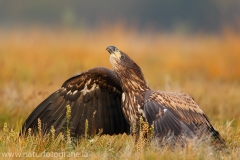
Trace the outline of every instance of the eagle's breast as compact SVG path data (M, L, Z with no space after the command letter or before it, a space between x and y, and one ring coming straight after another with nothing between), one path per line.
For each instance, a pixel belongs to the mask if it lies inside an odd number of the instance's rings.
M122 106L123 112L127 121L131 126L135 124L138 118L141 116L145 119L146 118L143 107L144 103L144 99L142 95L140 95L137 93L132 92L128 93L127 92L123 92L122 97Z

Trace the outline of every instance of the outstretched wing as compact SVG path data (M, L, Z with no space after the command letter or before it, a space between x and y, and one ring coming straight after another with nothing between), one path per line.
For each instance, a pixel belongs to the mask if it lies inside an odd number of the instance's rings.
M40 104L34 110L27 119L23 125L22 129L21 134L25 133L28 129L28 128L32 128L33 131L36 131L38 127L38 119L41 119L42 129L43 133L48 133L53 125L57 134L66 130L67 121L66 116L66 106L70 104L71 110L71 114L69 126L68 126L71 132L71 136L79 136L85 134L85 128L88 127L88 134L91 135L97 134L101 130L102 134L111 134L128 133L130 128L124 117L121 107L121 95L122 89L121 89L119 80L114 72L106 68L98 67L82 73L71 78L66 81L59 90L58 90L51 95ZM85 126L87 120L88 122L88 126Z
M145 99L144 112L147 120L149 124L153 124L154 126L155 135L159 137L163 137L171 133L176 136L184 136L191 137L207 135L211 134L212 136L221 141L224 142L224 141L216 130L214 129L209 120L193 99L186 94L169 92L157 91L151 91L146 94Z

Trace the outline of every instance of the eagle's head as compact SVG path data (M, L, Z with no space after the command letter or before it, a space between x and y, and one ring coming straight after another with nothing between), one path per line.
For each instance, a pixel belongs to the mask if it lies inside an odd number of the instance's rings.
M136 71L141 73L141 70L139 66L125 53L120 50L114 46L109 46L105 49L110 53L110 61L112 65L115 72L119 75L118 72L127 72L128 70L132 70L132 69Z
M140 67L125 53L120 50L114 46L109 46L105 49L110 53L110 61L112 65L114 70L120 79L121 82L125 84L126 84L126 81L134 81L137 83L146 84L143 74Z
M109 46L105 49L110 53L110 61L114 69L117 67L121 66L125 69L131 68L133 63L135 62L128 56L128 55L124 53L114 46Z

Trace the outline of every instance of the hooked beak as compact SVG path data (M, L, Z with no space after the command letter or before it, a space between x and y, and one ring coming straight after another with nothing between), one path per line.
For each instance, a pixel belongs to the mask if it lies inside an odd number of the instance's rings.
M114 46L109 46L105 49L111 54L112 54L116 52L116 51L120 51Z

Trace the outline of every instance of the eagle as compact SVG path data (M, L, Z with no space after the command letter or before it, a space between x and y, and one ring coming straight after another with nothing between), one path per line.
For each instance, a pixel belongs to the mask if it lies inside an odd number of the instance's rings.
M20 133L23 134L31 127L35 132L38 127L38 120L40 119L44 129L44 133L48 133L53 125L57 134L65 130L67 121L66 112L66 106L70 104L71 110L71 116L69 125L71 136L80 136L85 133L86 123L86 119L88 122L88 134L91 135L100 134L98 133L112 135L125 133L130 134L135 125L142 119L154 128L154 136L162 140L166 137L172 137L172 139L183 140L208 136L212 138L214 142L221 144L225 144L224 140L216 129L212 125L209 119L200 108L194 100L188 95L184 93L168 92L159 90L157 91L151 89L146 82L141 69L128 55L114 46L109 46L105 49L110 53L110 60L113 70L101 67L94 68L73 77L64 82L61 88L56 91L36 107L24 123Z

